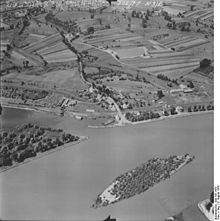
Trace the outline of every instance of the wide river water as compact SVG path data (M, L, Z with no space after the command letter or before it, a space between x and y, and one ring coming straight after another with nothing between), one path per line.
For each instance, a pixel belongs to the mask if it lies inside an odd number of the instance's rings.
M45 125L50 125L54 127L63 128L74 134L89 136L89 140L12 169L0 174L0 189L1 193L0 204L0 214L2 219L19 219L76 220L102 220L110 214L118 220L138 220L161 221L166 217L179 212L190 205L208 197L213 188L213 117L212 113L165 120L133 126L99 129L92 129L87 127L88 121L80 121L73 119L34 112L15 109L5 109L2 118L1 126L12 129L15 125L30 121ZM186 153L195 155L195 160L186 166L168 180L158 184L144 193L104 208L95 209L91 208L94 198L101 192L119 175L131 169L153 157L165 157Z

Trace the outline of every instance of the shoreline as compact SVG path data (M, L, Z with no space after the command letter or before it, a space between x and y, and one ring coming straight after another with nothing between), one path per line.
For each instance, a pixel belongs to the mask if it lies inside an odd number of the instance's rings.
M152 123L164 120L166 120L178 118L186 117L190 116L206 114L210 113L214 113L214 111L212 110L208 111L204 111L188 113L188 112L175 115L165 116L163 116L157 119L143 120L145 121L132 122L124 124L117 123L112 125L104 126L105 125L99 126L92 126L90 125L87 127L96 129L111 128L125 126L133 126L148 123Z
M208 111L204 111L196 112L183 112L179 114L166 116L161 116L161 117L157 119L153 119L147 120L136 122L131 122L131 125L136 125L146 123L150 123L159 121L169 119L179 118L184 117L197 115L210 113L214 113L214 111L212 110Z
M9 166L5 168L0 169L0 173L2 173L15 168L20 166L24 164L30 163L30 162L41 158L47 156L45 155L49 155L55 152L62 151L60 150L65 149L71 146L74 146L80 143L89 139L89 137L85 136L79 136L80 138L78 141L65 144L54 149L52 149L48 151L41 153L37 154L36 156L32 158L28 158L24 160L24 161L20 163L16 163L15 165Z
M10 108L24 110L39 112L44 112L53 114L57 114L56 112L48 109L48 108L46 109L38 107L30 106L26 105L22 105L10 103L11 104L5 103L3 103L1 104L3 108ZM4 110L3 111L4 113Z
M103 201L99 204L93 204L93 206L92 207L96 209L99 208L104 207L109 205L114 204L123 200L128 199L136 196L140 194L136 194L127 198L119 198L121 197L120 195L116 197L110 192L114 189L114 185L118 183L120 181L115 180L110 184L109 184L107 188L100 194L97 196ZM179 167L174 170L171 171L169 175L170 175L170 177L179 171L188 164L193 161L194 158L189 156L187 156L183 163L179 165ZM162 181L166 181L168 178L164 179L162 175L159 182L154 184L154 185L150 187L145 191L141 192L142 193L146 192L147 191L152 187L153 187L158 184L162 182ZM132 172L134 170L133 168ZM176 156L179 157L181 156Z
M117 122L117 123L110 125L105 125L107 126L101 125L94 126L92 125L88 125L88 128L97 129L112 128L116 127L129 126L133 126L141 124L150 123L156 122L169 119L173 119L178 118L191 116L204 114L213 113L214 113L214 110L208 110L210 111L205 110L207 111L191 112L183 112L179 114L166 116L161 116L160 118L134 122L124 123ZM4 102L1 104L3 108L12 108L16 109L32 111L39 112L44 112L46 113L61 116L55 111L53 111L47 108L47 109L36 107L24 105L15 104L9 103L11 104L5 103ZM71 114L68 114L65 116L72 117ZM79 112L78 115L80 114ZM3 111L4 113L4 110Z
M209 199L205 199L205 200L198 202L198 203L197 205L202 214L209 220L211 221L214 220L214 214L211 213L213 212L210 212L212 208L211 207L210 211L207 211L206 207L205 206L206 204L210 202L210 201Z

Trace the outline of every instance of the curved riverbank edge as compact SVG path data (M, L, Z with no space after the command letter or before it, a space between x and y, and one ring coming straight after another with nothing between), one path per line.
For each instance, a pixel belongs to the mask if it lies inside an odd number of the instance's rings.
M111 125L103 126L105 125L99 126L90 126L90 125L87 127L97 129L109 128L125 126L130 126L128 125L132 126L141 124L150 123L156 122L164 120L172 119L186 117L190 116L199 115L211 113L214 113L214 111L212 110L208 111L196 112L186 113L182 113L175 115L165 116L159 117L161 118L147 120L135 122L131 122L124 124L118 123Z
M211 210L213 209L211 207L210 211L207 211L206 207L207 203L211 202L209 201L211 200L208 199L198 202L198 207L203 214L208 220L213 221L214 219L214 215Z
M77 141L65 144L54 149L52 149L42 153L38 153L35 157L31 158L28 158L23 161L24 162L14 164L14 165L2 168L0 168L0 173L2 173L8 170L10 170L17 167L22 165L25 164L29 163L34 160L36 160L45 156L51 154L55 152L60 151L69 147L74 146L80 143L89 139L89 137L83 136L79 136L79 140Z
M52 110L48 108L38 107L28 105L24 105L11 103L2 103L3 111L4 113L4 108L11 108L25 110L33 111L38 112L46 112L52 114L59 114L55 111L52 111Z
M147 123L151 123L163 120L170 119L185 117L190 116L205 114L210 113L214 113L214 110L208 110L210 111L191 112L180 113L175 115L163 116L159 117L161 118L147 120L134 122L124 123L118 122L114 124L108 125L100 125L98 126L88 125L89 128L96 129L112 128L117 127L125 126L132 125L130 126L137 125ZM48 109L50 108L37 107L33 106L16 104L12 103L8 104L9 103L2 102L3 111L4 111L4 107L9 108L13 108L17 109L34 111L39 112L45 112L50 114L59 115L60 117L60 112L59 114L56 110ZM81 113L74 113L74 117L76 115L81 115ZM67 114L68 117L73 117L69 114Z
M120 183L116 178L102 193L97 196L97 200L98 198L102 201L98 203L97 202L96 200L92 206L94 208L98 208L110 205L116 203L125 199L129 199L129 198L137 195L138 193L133 194L135 195L130 196L127 198L121 198L121 196L115 196L115 195L111 193L114 192L114 186ZM169 173L169 176L173 175L186 165L193 161L193 159L196 157L192 156L189 156L188 153L184 160L184 162L179 165L178 168L177 168L173 170ZM164 178L164 174L162 174L160 178L159 182L154 183L154 185L149 187L148 189L142 192L140 193L142 193L146 191L157 184L167 179L168 178ZM182 156L176 156L176 159L180 159L184 157ZM128 173L129 173L135 170L135 169L128 171Z

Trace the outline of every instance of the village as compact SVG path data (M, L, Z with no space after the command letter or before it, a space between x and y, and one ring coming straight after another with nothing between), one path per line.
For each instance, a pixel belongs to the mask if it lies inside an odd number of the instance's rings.
M168 4L157 1L150 1L146 3L143 10L141 4L126 5L126 2L120 1L109 7L107 1L96 1L68 1L64 3L60 1L31 1L7 2L1 12L1 89L4 104L26 106L54 112L60 115L74 116L78 119L100 117L106 116L107 120L101 124L116 124L121 125L184 113L207 111L213 110L213 53L208 46L213 43L213 1L203 5L195 4ZM170 11L166 8L176 8Z

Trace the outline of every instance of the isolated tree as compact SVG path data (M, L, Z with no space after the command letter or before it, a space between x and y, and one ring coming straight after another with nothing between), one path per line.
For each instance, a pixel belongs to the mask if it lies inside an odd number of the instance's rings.
M158 90L157 93L158 98L161 99L163 96L164 98L164 95L162 91L163 90Z
M87 30L88 35L89 34L93 34L95 32L94 27L90 26L92 27L88 27Z
M187 86L191 88L194 88L194 85L192 81L189 81L188 85Z
M212 206L212 203L210 201L207 205L206 203L206 208L209 212Z
M190 7L191 12L192 11L194 11L194 7L196 6L192 5Z
M142 27L145 28L147 27L147 20L144 18L142 18Z

